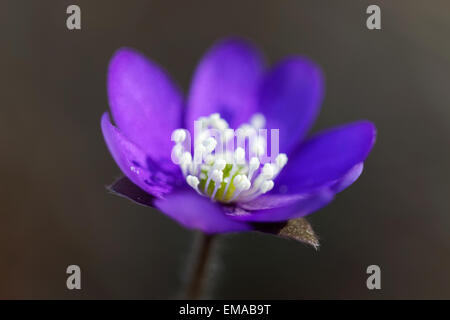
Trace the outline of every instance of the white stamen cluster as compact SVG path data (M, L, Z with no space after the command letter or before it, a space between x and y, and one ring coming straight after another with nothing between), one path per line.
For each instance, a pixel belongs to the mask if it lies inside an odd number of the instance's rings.
M200 132L194 142L194 153L193 157L185 142L188 133L183 129L177 129L172 134L172 139L175 143L172 154L179 164L188 185L192 187L199 194L220 202L242 202L249 201L273 189L274 185L273 180L287 163L287 155L278 153L274 163L266 163L262 165L258 157L266 152L267 143L263 137L257 135L247 157L244 149L239 146L232 151L226 151L230 141L235 138L234 131L230 129L227 122L216 113L206 117L201 117L195 124L199 126ZM236 130L236 134L249 137L265 126L265 117L260 114L255 114L250 120L250 124L243 124Z

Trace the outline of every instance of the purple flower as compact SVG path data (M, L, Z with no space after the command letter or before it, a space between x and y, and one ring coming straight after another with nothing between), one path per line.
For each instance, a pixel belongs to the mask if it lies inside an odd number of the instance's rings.
M111 124L108 112L102 115L101 126L106 143L114 159L126 177L111 186L114 191L142 204L155 207L188 228L201 230L208 234L256 230L310 214L331 202L336 194L354 183L363 171L363 164L375 141L375 127L370 121L359 121L333 128L306 138L305 136L318 115L323 96L324 86L322 73L317 65L304 57L288 57L266 71L258 49L243 40L226 39L213 46L199 63L186 100L164 71L137 51L126 48L119 49L110 61L107 84L111 113L116 125ZM282 153L271 163L262 164L255 156L246 155L241 148L236 148L227 160L218 160L212 151L219 140L206 136L195 142L200 146L199 153L192 155L190 147L185 146L187 132L193 134L196 119L205 127L218 129L222 133L229 128L256 128L279 129L279 148ZM267 144L257 144L255 154L259 154L258 148L267 149ZM179 166L172 161L173 157L179 160ZM226 142L225 133L219 143ZM193 158L201 160L197 165ZM188 131L178 130L185 127ZM239 157L243 162L238 165Z

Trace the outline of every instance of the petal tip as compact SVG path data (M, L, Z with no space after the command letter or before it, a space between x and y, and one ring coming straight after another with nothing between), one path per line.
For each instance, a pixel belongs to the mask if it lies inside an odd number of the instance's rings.
M100 120L100 124L102 132L105 137L105 139L107 135L109 130L111 130L112 123L111 123L109 114L107 111L103 113Z
M320 65L316 61L312 59L307 56L301 55L290 55L279 61L278 64L280 66L284 66L284 68L290 69L296 72L309 73L318 81L324 82L324 72Z
M375 143L377 136L377 129L375 125L372 121L363 119L365 120L360 120L354 123L361 128L361 132L364 132L367 136L370 141L368 148L368 153L372 149Z
M217 49L221 49L225 47L248 50L259 52L258 48L255 43L251 41L251 40L244 37L234 36L230 36L221 39L217 41L213 44L212 48Z
M137 50L133 48L129 47L121 47L115 51L111 57L110 62L110 63L118 61L122 59L126 59L131 57L134 56L142 56L143 54Z

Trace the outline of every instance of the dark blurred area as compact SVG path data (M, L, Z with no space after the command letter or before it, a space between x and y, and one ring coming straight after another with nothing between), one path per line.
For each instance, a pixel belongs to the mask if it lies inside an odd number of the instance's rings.
M380 1L382 30L369 31L366 27L368 1L256 1L27 1L3 0L0 4L1 37L0 66L1 105L0 114L0 298L16 299L177 298L183 287L196 233L184 229L155 210L142 207L108 193L104 187L120 174L104 143L100 128L100 115L109 108L106 93L106 73L109 57L121 46L135 47L162 65L186 92L189 87L190 77L200 57L215 40L228 35L242 36L253 40L265 53L270 64L289 54L304 54L319 62L326 75L326 95L320 116L313 130L361 119L371 119L378 127L377 142L357 183L339 195L333 204L308 217L322 241L319 251L295 242L256 233L221 235L216 242L208 274L205 298L315 298L352 299L450 298L450 183L450 41L450 3L446 1ZM71 4L79 4L82 14L82 30L70 32L66 27L66 7ZM82 272L82 291L66 289L66 267L71 264L80 265ZM372 264L380 265L382 289L370 291L366 286L366 267Z

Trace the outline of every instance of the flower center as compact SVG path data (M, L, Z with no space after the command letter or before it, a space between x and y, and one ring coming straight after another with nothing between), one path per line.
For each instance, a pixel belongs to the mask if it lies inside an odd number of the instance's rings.
M172 160L179 165L187 183L202 196L208 197L215 201L228 203L249 201L273 189L275 178L286 164L288 159L285 153L278 154L273 162L262 163L260 159L267 152L267 142L265 137L257 134L265 124L265 117L260 114L253 115L249 124L243 124L235 131L229 128L228 123L216 113L206 117L201 117L195 123L194 157L192 156L190 143L189 132L183 129L174 130L171 137L175 144L172 150ZM237 141L237 148L233 147ZM248 148L244 145L248 141Z

